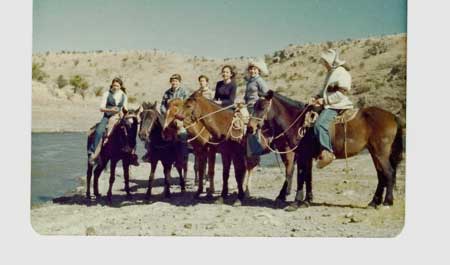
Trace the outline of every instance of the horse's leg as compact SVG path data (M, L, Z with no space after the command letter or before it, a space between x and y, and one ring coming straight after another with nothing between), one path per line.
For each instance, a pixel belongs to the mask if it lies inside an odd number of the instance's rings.
M107 194L107 198L110 203L112 199L112 190L113 184L115 180L115 172L116 166L118 161L116 159L112 159L111 161L110 168L110 173L109 186Z
M228 150L222 154L223 169L223 173L222 178L223 179L221 197L224 199L226 199L228 195L228 182L231 164L231 157Z
M132 197L130 190L129 183L129 168L130 166L129 161L128 159L124 159L123 161L122 159L122 163L124 175L124 189L126 193L128 199L131 199Z
M306 179L307 169L306 164L301 155L297 160L297 190L295 198L295 202L299 203L303 202L304 198L304 194L303 187L305 183Z
M167 199L168 198L171 196L170 189L170 177L171 179L170 173L172 165L170 164L164 164L163 162L164 180L164 195Z
M245 154L241 153L234 153L232 157L233 161L234 171L237 184L238 192L238 198L241 203L243 202L245 198L244 185L244 180L246 171L245 160ZM235 203L239 203L238 201Z
M369 149L369 153L370 152L377 171L378 179L378 184L374 196L372 200L369 204L369 206L375 206L381 204L384 188L386 186L386 193L383 205L393 205L393 197L394 175L395 172L389 160L389 152L388 148L384 146L380 148L375 148L374 149L372 145Z
M312 182L312 157L311 157L305 161L304 168L305 176L306 190L306 194L304 202L308 205L313 201Z
M194 156L194 185L198 185L198 181L199 175L198 177L199 168L197 156L198 155L194 154L195 158Z
M205 155L203 152L197 152L195 156L196 162L198 166L198 178L199 176L198 183L198 188L196 194L195 193L194 197L197 198L203 193L204 177L204 171L205 167L202 165L204 165Z
M95 167L94 172L94 184L93 182L94 195L99 198L101 195L98 190L98 182L99 178L107 163L108 162L103 163L103 162L101 163Z
M374 196L372 200L369 204L370 207L376 207L382 203L382 198L384 190L385 184L385 178L382 172L377 170L378 182L376 190Z
M184 165L180 166L181 165L176 165L176 169L178 173L180 180L180 182L181 192L185 192L186 191L185 184L185 176Z
M148 186L146 194L146 199L150 199L151 195L152 186L154 178L157 165L158 161L153 159L150 162L151 166L148 183Z
M86 194L86 198L89 199L90 197L90 191L91 179L92 175L93 167L90 163L86 163L88 164L87 169L86 178L87 178L86 182L87 180Z
M285 166L285 181L276 199L276 200L281 201L286 201L286 196L290 194L292 187L292 180L294 168L294 158L295 154L293 152L285 154L281 154L281 158Z
M214 194L215 190L214 181L214 176L215 172L214 171L215 167L216 153L216 149L213 147L208 147L208 150L207 155L208 153L207 162L208 169L207 174L209 181L209 187L208 194Z

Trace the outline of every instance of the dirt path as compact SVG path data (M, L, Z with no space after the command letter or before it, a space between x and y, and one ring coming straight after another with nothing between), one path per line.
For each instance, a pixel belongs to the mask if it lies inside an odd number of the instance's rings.
M202 198L195 201L192 197L194 192L192 164L189 168L187 193L181 195L177 178L172 178L172 198L165 200L162 196L163 173L158 166L152 200L149 204L144 200L150 164L144 164L131 170L131 187L134 195L132 200L127 200L123 188L122 170L118 169L112 206L107 205L104 200L86 206L84 195L85 186L78 188L77 194L58 199L54 202L31 208L31 223L36 232L47 235L133 235L160 236L302 236L351 237L392 237L400 233L404 223L404 190L405 184L404 163L400 164L397 181L397 189L394 194L396 203L393 207L365 208L373 195L378 180L369 155L365 154L348 160L352 170L347 177L343 171L345 165L345 161L336 161L324 170L314 170L313 186L314 190L314 205L308 208L301 208L292 213L275 207L274 200L283 182L284 177L279 168L257 168L251 180L251 197L243 206L233 207L232 204L237 195L232 194L226 204L218 204L213 200ZM216 165L216 196L220 196L222 167ZM106 194L108 182L107 172L102 174L100 181L100 193ZM230 193L237 192L233 174L230 178ZM295 194L294 190L287 200L292 202ZM176 174L173 169L172 176Z

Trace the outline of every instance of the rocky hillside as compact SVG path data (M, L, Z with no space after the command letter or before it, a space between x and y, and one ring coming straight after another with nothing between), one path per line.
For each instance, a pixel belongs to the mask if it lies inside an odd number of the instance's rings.
M220 68L225 64L234 65L239 73L237 79L239 87L238 93L241 98L244 91L244 79L245 67L250 57L214 59L188 56L156 50L128 51L118 52L110 51L76 52L67 51L33 54L33 107L33 131L84 131L101 117L98 111L99 97L108 87L112 78L116 76L121 76L128 90L130 103L136 106L144 100L160 100L165 89L169 87L168 79L171 74L178 73L183 77L183 85L192 91L197 88L197 76L205 73L210 79L212 89L220 78ZM341 57L349 63L353 80L353 89L350 96L358 106L379 106L405 118L406 104L406 33L388 36L354 40L349 39L341 41L302 45L290 45L284 49L264 56L271 73L265 78L272 89L296 99L305 101L322 86L326 71L319 63L320 52L328 48L336 49L341 52Z

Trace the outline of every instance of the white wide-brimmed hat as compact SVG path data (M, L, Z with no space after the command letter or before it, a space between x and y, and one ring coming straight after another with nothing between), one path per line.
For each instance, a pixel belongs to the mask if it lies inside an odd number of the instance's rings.
M321 58L325 61L333 68L343 65L347 62L345 61L340 59L338 54L335 50L331 49L328 49L327 51L321 54Z
M248 64L247 69L253 66L259 69L261 75L268 75L269 73L269 71L265 62L263 59L259 59L255 60L251 60Z

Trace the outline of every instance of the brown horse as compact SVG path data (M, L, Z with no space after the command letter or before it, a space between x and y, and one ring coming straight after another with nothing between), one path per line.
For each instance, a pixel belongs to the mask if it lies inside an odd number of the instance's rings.
M175 139L165 139L162 134L164 121L162 115L157 111L156 107L157 103L152 104L144 102L141 107L139 112L139 116L141 120L141 124L139 132L139 138L145 142L145 146L148 152L151 166L147 189L146 198L150 200L153 182L157 165L159 161L162 163L164 175L164 197L170 197L170 187L171 185L170 180L171 176L170 175L173 164L178 172L180 179L181 192L185 192L185 178L187 174L187 161L180 152L177 151Z
M129 110L125 116L116 124L114 129L109 137L109 141L103 146L98 158L98 162L94 170L94 166L88 163L87 172L87 184L86 197L90 199L90 186L92 174L94 172L94 180L93 187L95 196L100 197L101 195L98 190L98 181L99 177L109 161L110 161L110 171L109 188L107 194L107 199L110 203L112 199L112 187L115 180L115 170L117 164L121 159L124 173L125 185L125 189L128 198L131 198L129 183L130 154L136 143L136 139L138 123L137 111ZM88 136L87 145L88 147L93 140L94 133L92 133Z
M393 195L397 167L401 160L403 151L402 128L396 116L389 112L376 107L361 108L354 118L344 124L332 124L330 130L333 148L337 159L355 156L365 148L369 150L378 175L378 184L373 198L369 205L374 207L382 203L383 193L386 187L386 193L383 204L392 205L394 200ZM304 120L304 115L311 107L302 103L287 98L273 91L269 91L265 98L260 99L255 105L254 116L260 118L251 120L249 125L254 130L261 129L271 131L273 137L285 137L291 145L297 145L298 185L296 199L298 203L309 203L313 201L312 186L312 161L319 153L319 145L312 130L307 130L304 136L300 133ZM306 198L303 198L303 186L306 182Z
M185 100L182 106L177 112L167 115L166 122L167 127L174 119L183 120L184 126L190 130L191 136L195 137L203 130L203 134L208 131L212 142L217 143L217 147L222 156L223 168L223 185L221 195L224 200L228 195L228 181L231 163L233 163L235 172L235 176L238 188L238 199L242 202L246 196L245 191L248 187L248 174L246 174L246 169L253 169L258 163L258 159L247 159L242 141L238 136L243 136L239 129L232 127L234 112L230 109L222 109L221 106L205 98L199 92L194 92L189 98ZM202 182L200 179L198 193L203 192L200 188ZM196 127L195 129L190 129Z
M203 191L203 182L206 171L206 166L208 166L207 176L209 181L209 187L207 190L207 196L211 198L215 191L214 182L214 176L215 156L217 152L217 144L210 141L211 135L201 123L196 123L191 126L187 126L186 131L187 129L188 134L192 136L188 141L192 146L194 150L195 160L195 165L194 165L196 176L196 185L198 185L198 190L195 196L198 197ZM169 101L164 126L164 136L167 138L175 137L176 131L180 129L175 121L176 114L179 113L184 103L182 99L177 98Z

